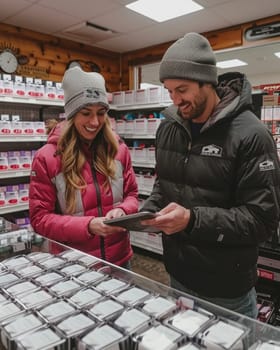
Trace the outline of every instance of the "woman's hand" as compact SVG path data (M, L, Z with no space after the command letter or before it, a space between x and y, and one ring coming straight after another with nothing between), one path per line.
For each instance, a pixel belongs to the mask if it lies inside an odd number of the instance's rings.
M120 217L126 215L126 214L123 209L119 208L115 208L111 210L106 214L105 218L107 219L111 219Z
M108 219L107 216L105 217L100 217L94 218L89 222L88 229L90 235L98 235L104 237L105 237L113 233L122 233L126 232L126 229L123 228L118 226L110 226L103 223L103 221L106 219L104 218Z

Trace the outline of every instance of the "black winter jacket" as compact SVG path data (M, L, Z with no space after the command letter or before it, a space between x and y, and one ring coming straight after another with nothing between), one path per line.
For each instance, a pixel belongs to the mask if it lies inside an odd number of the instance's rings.
M194 217L193 225L185 230L171 235L163 235L164 260L167 271L178 281L188 288L203 296L231 298L243 295L255 285L257 277L258 244L267 240L276 232L279 223L280 189L280 166L274 141L269 131L251 111L251 87L245 76L239 73L228 73L220 77L217 92L221 100L213 114L204 125L198 138L192 142L188 121L184 121L178 116L176 106L171 106L164 111L165 118L159 126L156 137L156 166L157 178L151 196L147 199L142 210L158 211L172 201L192 210Z

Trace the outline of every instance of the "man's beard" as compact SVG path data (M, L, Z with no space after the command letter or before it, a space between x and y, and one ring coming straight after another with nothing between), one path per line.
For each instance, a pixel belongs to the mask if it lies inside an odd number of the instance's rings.
M181 112L180 107L181 105L182 107L187 103L189 103L187 101L183 101L178 107L177 113L182 119L189 120L194 120L200 117L203 113L206 107L207 101L207 99L203 97L201 97L194 101L194 108L192 104L192 108L191 109L188 113L184 114Z

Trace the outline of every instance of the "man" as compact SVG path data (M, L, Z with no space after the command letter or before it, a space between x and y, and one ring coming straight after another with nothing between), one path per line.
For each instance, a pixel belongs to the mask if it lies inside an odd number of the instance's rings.
M257 271L258 245L276 234L279 221L280 185L280 168L275 144L269 131L252 112L251 87L245 75L238 73L227 73L217 78L216 58L209 43L204 37L196 33L189 33L169 47L163 57L160 66L160 79L169 92L174 105L164 111L165 117L158 129L156 139L156 162L157 178L152 192L142 209L160 213L155 219L143 221L162 230L163 236L164 261L173 287L195 295L227 308L254 318L257 314L255 285L257 280Z

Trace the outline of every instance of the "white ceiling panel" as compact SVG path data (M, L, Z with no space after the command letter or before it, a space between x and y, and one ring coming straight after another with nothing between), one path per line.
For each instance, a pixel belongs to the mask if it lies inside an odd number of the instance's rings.
M57 10L61 13L64 13L73 16L74 14L76 18L84 19L95 18L101 15L112 12L123 6L116 1L112 0L79 0L81 1L73 0L41 0L40 4L45 7Z
M99 25L104 25L105 22L108 27L118 32L123 33L132 33L148 26L155 26L155 22L148 18L142 16L133 11L130 10L122 6L118 10L114 11L108 12L106 14L92 19L93 22Z
M78 21L75 17L63 14L63 15L59 14L56 10L46 8L36 4L31 6L9 18L4 21L5 23L33 30L44 33L51 33L56 32L67 26L71 25L78 22Z
M251 21L261 18L263 18L279 14L280 12L280 0L245 0L247 1L241 0L234 0L226 3L222 3L214 8L214 9L217 14L226 16L230 22L234 25Z
M5 20L8 17L13 16L23 10L31 6L31 3L26 0L16 0L14 4L12 6L11 4L11 0L1 0L0 20L1 21Z

